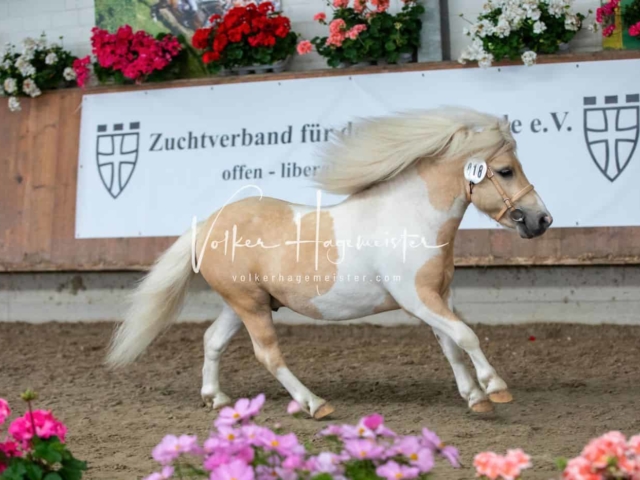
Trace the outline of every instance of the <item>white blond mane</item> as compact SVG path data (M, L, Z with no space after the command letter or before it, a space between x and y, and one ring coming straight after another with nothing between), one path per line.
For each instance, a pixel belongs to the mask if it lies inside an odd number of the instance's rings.
M515 149L515 141L510 132L508 120L469 109L449 107L364 120L356 124L351 135L336 135L323 152L322 160L325 167L317 178L319 187L329 192L340 194L352 194L389 179L423 159L438 161L475 155L493 156L499 152Z

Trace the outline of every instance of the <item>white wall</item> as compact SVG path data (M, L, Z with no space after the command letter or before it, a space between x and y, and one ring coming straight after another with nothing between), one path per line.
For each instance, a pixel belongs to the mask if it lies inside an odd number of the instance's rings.
M635 266L555 267L457 268L453 282L453 298L455 311L468 323L498 324L559 323L640 325L640 266ZM142 274L134 272L123 273L104 272L95 273L0 273L0 322L24 321L34 323L53 321L75 322L121 320L128 303L128 295ZM193 283L181 317L181 321L212 321L220 313L223 303L200 276ZM339 324L364 322L385 326L421 323L399 310ZM328 323L301 316L283 307L274 316L276 322L290 324L319 324Z
M51 41L63 34L64 45L78 55L84 55L90 52L90 30L94 23L94 0L0 0L0 44L7 42L19 43L26 36L37 37L44 30ZM294 24L294 28L306 38L325 33L325 27L312 21L313 15L320 11L331 13L323 0L282 0L285 13L289 16ZM465 23L458 15L462 13L471 20L475 20L485 0L449 0L448 9L450 28L452 58L456 60L469 39L461 34ZM601 49L601 35L582 31L572 46L573 51L597 50ZM325 61L315 54L296 58L295 69L323 68ZM595 10L599 4L598 0L577 0L576 7L579 11L586 14L589 9ZM399 7L399 0L391 0L392 9Z
M63 45L78 55L84 55L90 53L90 31L95 22L94 5L94 0L0 0L0 44L11 42L17 44L25 37L39 37L44 30L50 42L58 41L58 37L63 36Z

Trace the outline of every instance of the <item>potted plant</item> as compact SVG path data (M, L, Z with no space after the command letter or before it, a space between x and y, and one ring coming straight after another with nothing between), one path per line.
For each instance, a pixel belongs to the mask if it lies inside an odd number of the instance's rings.
M257 6L253 4L231 8L224 16L212 15L209 20L209 26L196 30L192 40L193 47L202 51L202 59L209 73L219 73L223 71L240 74L284 70L289 59L295 51L297 36L292 30L289 18L276 11L272 2L266 1Z
M48 44L44 33L39 40L28 38L23 40L20 53L14 45L8 44L3 53L0 51L0 93L8 97L8 106L11 111L19 111L21 108L18 96L35 97L41 95L42 91L75 85L76 77L72 66L76 57L56 43Z
M623 28L627 29L627 33L632 37L640 37L640 0L635 0L630 4L622 8L622 12L620 12L620 0L611 0L596 10L596 22L602 27L602 37L611 37L616 30L616 14L621 13L622 24Z
M92 30L91 44L94 57L93 70L100 83L114 83L118 84L166 81L182 77L186 66L187 51L184 47L182 39L169 34L162 33L155 37L142 30L134 32L129 25L124 25L118 29L116 33L111 33L106 30L95 27ZM79 86L84 87L89 76L89 66L92 59L88 56L78 61L74 66Z
M55 417L50 410L33 410L32 403L37 397L34 392L27 391L20 396L27 404L27 411L23 416L15 418L9 425L4 440L0 442L0 480L32 480L36 479L51 480L80 480L87 468L86 462L76 459L65 444L65 439L67 432L66 426ZM0 428L11 415L11 410L7 401L0 397Z
M425 11L423 6L415 0L406 0L400 12L393 14L388 12L389 0L371 0L369 5L366 0L354 0L354 4L350 6L348 0L335 0L330 5L333 10L332 20L327 22L325 13L318 13L313 19L329 27L329 35L302 42L298 45L298 54L309 54L314 48L319 54L327 59L327 64L331 67L341 67L351 65L379 63L406 63L414 60L420 44L420 35L422 27L421 16Z
M472 43L462 53L459 60L462 64L468 61L477 61L481 67L489 67L494 61L521 59L525 65L529 66L535 63L538 54L554 54L563 48L576 34L581 29L585 16L580 13L573 13L571 6L572 0L490 0L485 5L476 23L468 22L472 25L464 30L464 34L472 38Z

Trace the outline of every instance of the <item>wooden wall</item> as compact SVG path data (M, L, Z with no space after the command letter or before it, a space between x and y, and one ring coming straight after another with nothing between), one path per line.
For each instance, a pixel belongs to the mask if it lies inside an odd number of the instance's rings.
M24 99L22 112L10 113L2 101L0 108L0 271L46 271L137 270L147 268L162 250L174 240L170 237L148 238L78 240L74 237L78 151L79 145L80 109L83 93L95 93L116 88L100 87L86 90L72 89L47 93L34 100ZM460 232L456 245L456 264L463 266L528 265L640 264L640 227L610 228L553 228L541 238L525 241L511 232L503 230L466 230ZM355 70L337 70L248 77L216 77L140 87L116 87L122 90L140 88L173 88L195 85L339 75L349 75L394 71L469 68L448 62L417 64L394 67L373 67ZM541 62L571 62L631 58L640 58L640 52L622 52L574 55L560 55L541 59Z

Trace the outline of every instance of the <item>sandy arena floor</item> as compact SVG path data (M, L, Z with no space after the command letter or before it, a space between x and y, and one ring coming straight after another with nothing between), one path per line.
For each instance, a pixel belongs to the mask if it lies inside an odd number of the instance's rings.
M453 375L430 330L425 327L382 328L358 326L306 327L279 327L282 348L292 370L314 391L337 407L332 422L355 422L360 416L376 411L384 415L391 427L401 433L419 432L422 425L434 429L444 440L459 447L465 464L469 466L475 453L482 450L504 451L507 447L522 447L534 457L535 469L527 479L547 480L554 476L553 459L560 455L576 455L589 438L614 428L631 435L640 432L640 327L534 325L522 327L474 327L491 362L510 386L516 402L499 406L494 413L482 416L470 413L456 391ZM101 364L113 324L0 324L0 396L11 399L30 386L42 395L38 407L51 409L70 426L69 444L78 457L91 463L87 479L115 480L141 478L155 469L149 452L165 433L194 433L205 435L215 414L202 408L199 396L204 324L180 324L158 340L142 359L126 371L108 372ZM278 422L321 447L321 441L312 436L327 423L286 417L285 409L289 399L285 391L254 359L247 334L243 332L233 341L222 362L222 386L234 398L265 393L269 401L261 420L268 425ZM442 467L437 478L472 479L474 474L467 468L456 471ZM14 410L23 408L14 400Z

